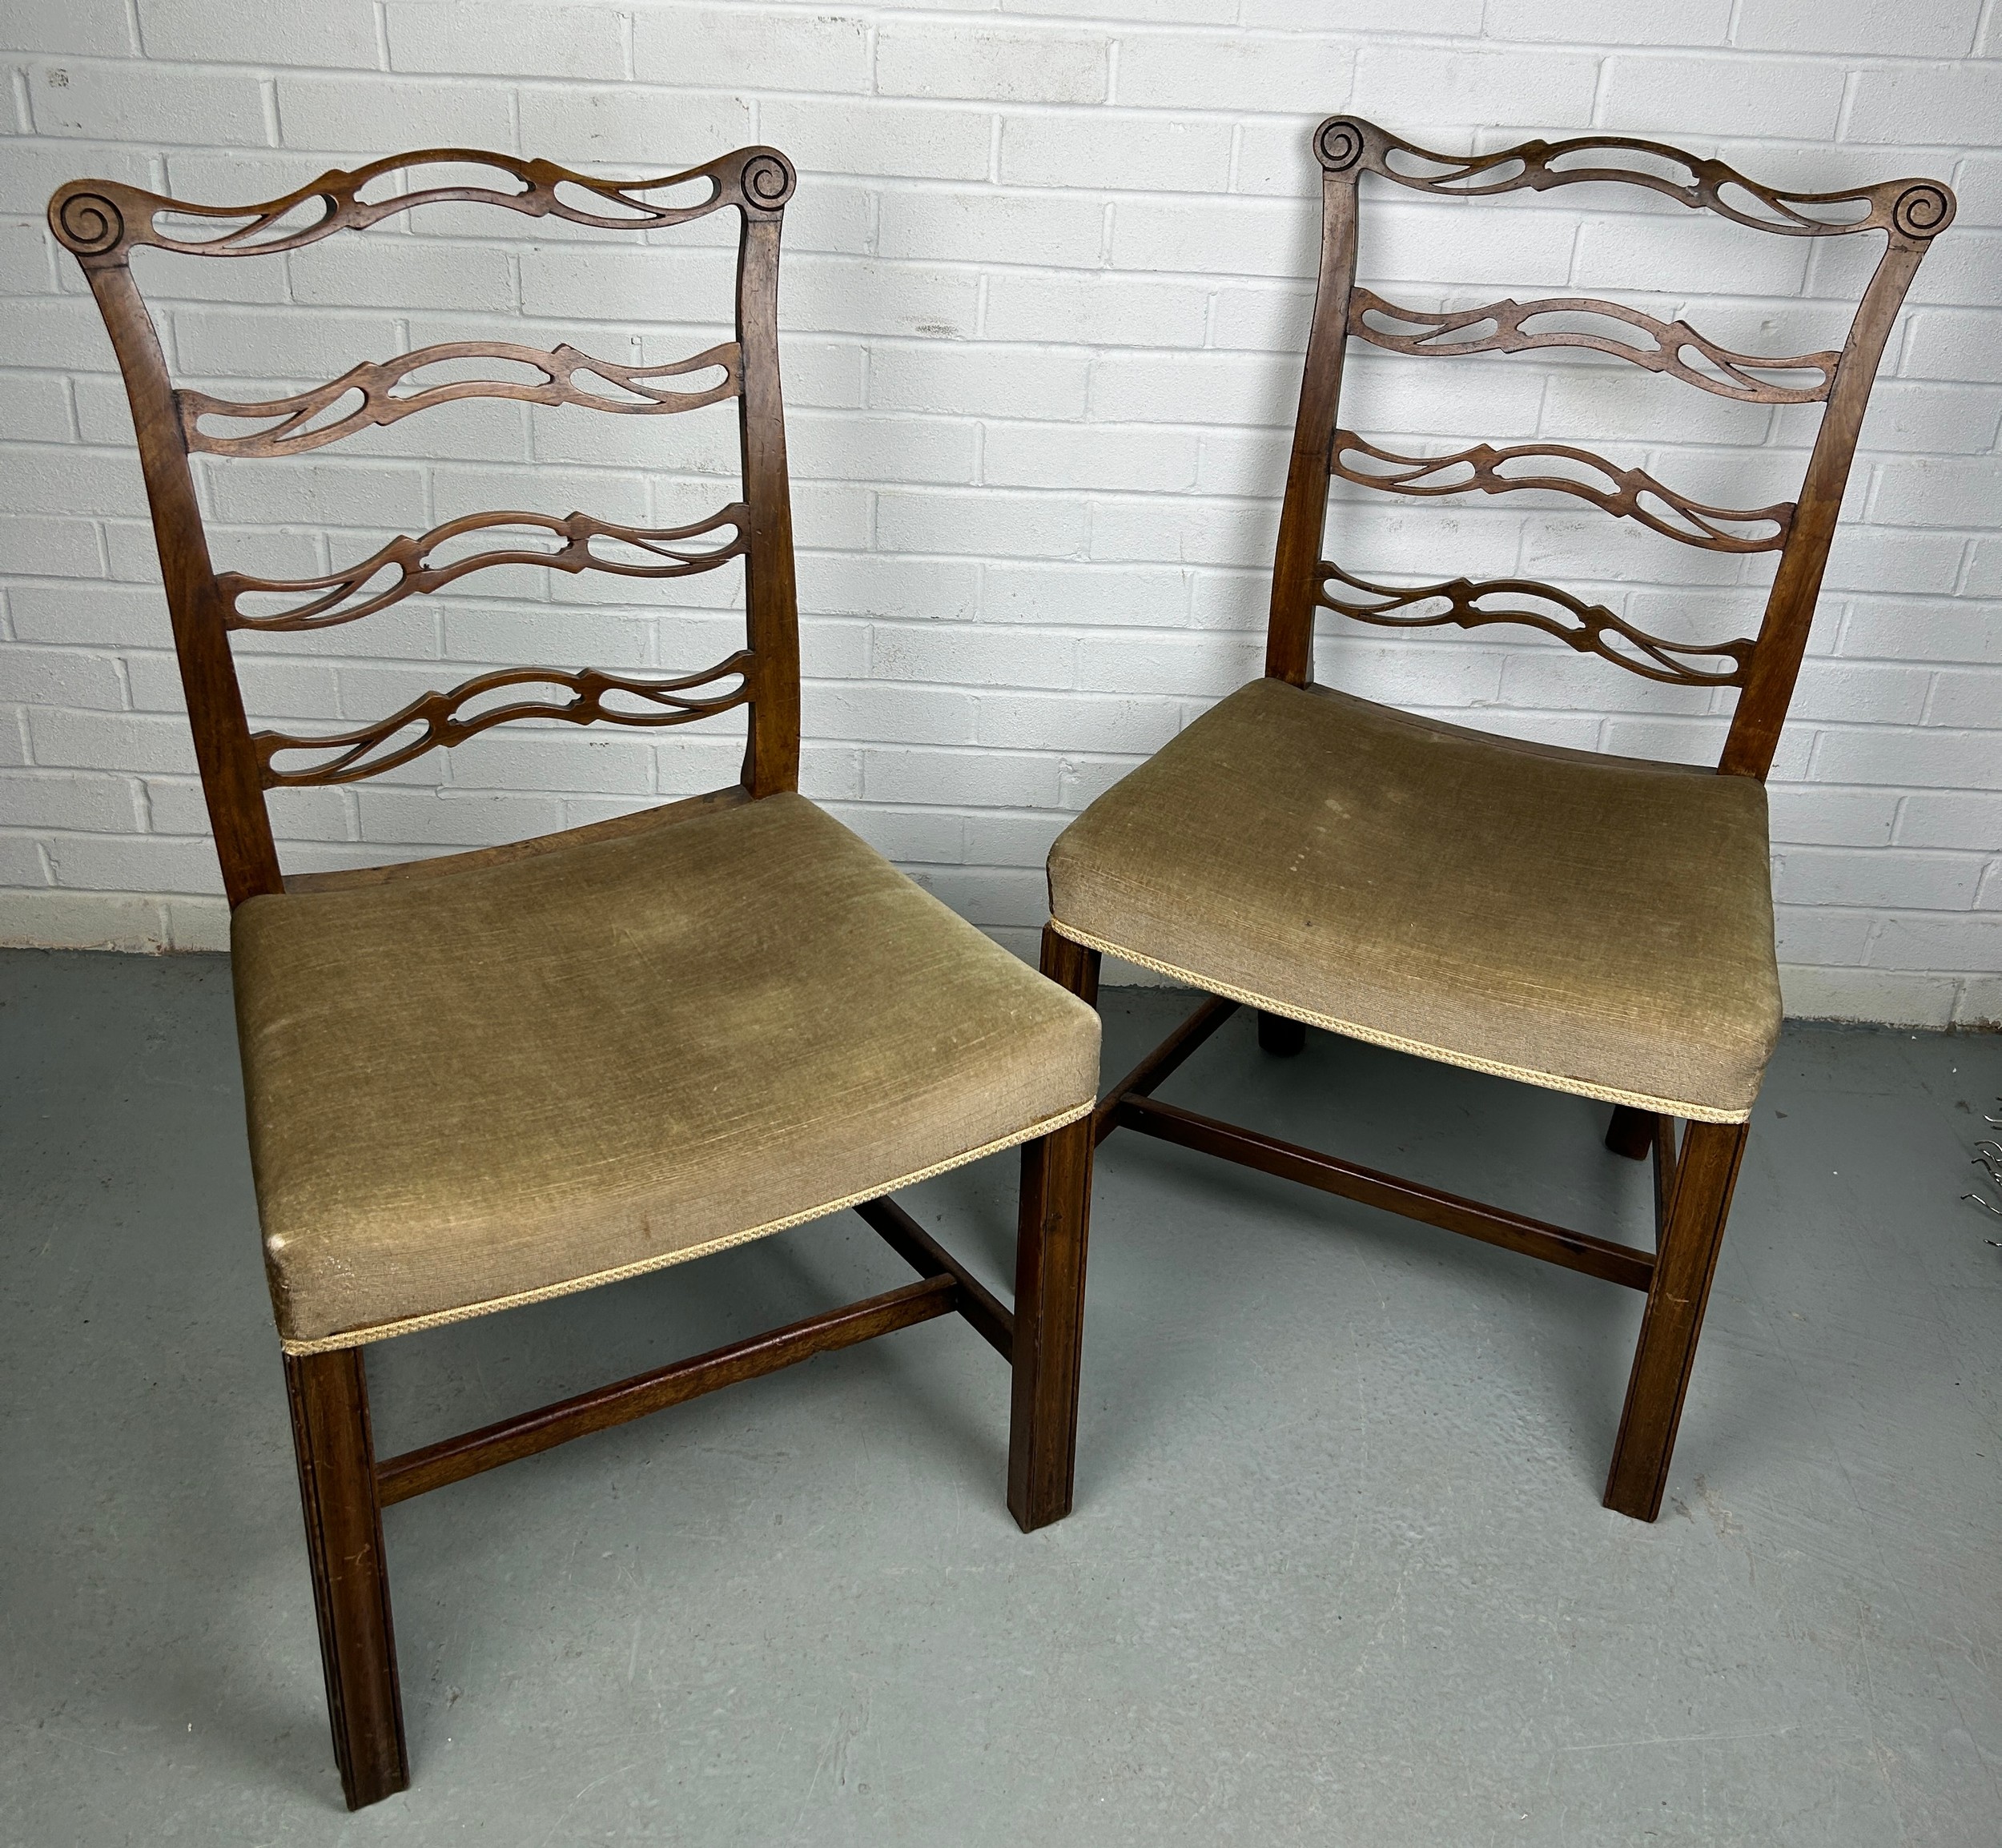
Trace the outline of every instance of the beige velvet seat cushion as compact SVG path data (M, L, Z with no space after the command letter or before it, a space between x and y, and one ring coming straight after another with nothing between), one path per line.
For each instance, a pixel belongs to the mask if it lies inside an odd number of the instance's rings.
M780 1229L1029 1137L1082 1115L1095 1096L1097 1015L959 919L810 801L790 793L609 839L430 879L251 899L235 914L231 945L253 1163L279 1332L292 1352L349 1344L639 1272Z
M1092 805L1056 842L1048 863L1054 921L1066 935L1268 1009L1361 1038L1558 1088L1699 1120L1740 1121L1747 1115L1780 1026L1763 786L1749 777L1518 744L1404 714L1352 697L1261 679L1233 693Z

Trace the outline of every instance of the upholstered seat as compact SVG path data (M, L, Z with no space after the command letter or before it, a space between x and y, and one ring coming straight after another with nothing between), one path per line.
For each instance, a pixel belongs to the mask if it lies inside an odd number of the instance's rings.
M1049 863L1053 919L1064 934L1270 1011L1442 1060L1689 1119L1745 1119L1780 1027L1763 785L1751 777L1521 744L1416 717L1338 693L1262 679L1240 689L1100 798L1058 839Z
M784 1228L1036 1135L1088 1111L1095 1096L1098 1016L951 913L809 801L782 793L699 817L475 870L340 890L254 897L234 914L232 946L253 1156L279 1329L292 1352L340 1346L641 1272Z

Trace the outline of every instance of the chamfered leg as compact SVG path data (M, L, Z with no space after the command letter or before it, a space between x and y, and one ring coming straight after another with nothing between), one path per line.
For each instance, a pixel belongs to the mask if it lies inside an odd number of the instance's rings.
M364 1360L360 1348L286 1359L284 1362L333 1743L348 1806L356 1810L408 1787L410 1778L400 1701Z
M1089 1117L1023 1146L1016 1276L1008 1507L1024 1531L1031 1531L1064 1517L1072 1504L1093 1138ZM1042 972L1088 1002L1095 1005L1099 956L1046 927L1043 939Z
M1606 1148L1630 1159L1640 1160L1648 1155L1653 1145L1656 1119L1653 1115L1625 1105L1615 1105L1605 1139Z
M1306 1030L1305 1023L1286 1016L1260 1010L1257 1015L1257 1042L1261 1051L1274 1056L1292 1057L1305 1051Z
M1672 1201L1662 1235L1604 1498L1605 1506L1643 1521L1657 1518L1735 1180L1749 1132L1749 1125L1690 1123L1684 1134Z

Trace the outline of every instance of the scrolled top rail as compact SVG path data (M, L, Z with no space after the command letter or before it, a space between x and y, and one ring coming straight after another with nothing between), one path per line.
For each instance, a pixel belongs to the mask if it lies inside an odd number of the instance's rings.
M673 227L732 206L758 219L781 213L797 179L790 162L774 148L753 145L677 174L628 180L608 180L584 175L547 161L480 150L444 147L392 156L351 171L333 169L281 198L235 207L187 202L119 182L86 178L64 186L51 198L47 216L54 236L88 267L123 262L132 248L150 246L185 255L227 258L278 254L318 242L340 230L364 228L398 213L441 203L468 203L499 207L533 217L555 217L601 229L644 231ZM361 192L383 175L434 165L488 167L519 183L515 190L456 180L364 199ZM224 221L230 227L208 239L168 235L155 222L166 213L183 219ZM646 199L645 193L707 180L709 197L677 206Z
M1644 187L1693 209L1707 210L1755 229L1794 236L1833 236L1882 229L1904 243L1923 243L1948 227L1956 205L1951 189L1930 179L1897 179L1844 191L1803 193L1763 185L1719 160L1698 156L1663 143L1622 136L1581 136L1553 143L1536 139L1485 155L1444 155L1404 141L1362 118L1329 117L1317 129L1313 143L1317 159L1329 174L1370 171L1408 188L1445 196L1483 197L1524 188L1540 191L1574 183L1607 183ZM1663 163L1674 171L1662 173L1647 162Z

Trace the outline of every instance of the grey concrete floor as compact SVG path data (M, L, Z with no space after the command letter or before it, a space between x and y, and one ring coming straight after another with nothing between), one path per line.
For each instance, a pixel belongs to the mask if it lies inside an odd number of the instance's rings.
M1004 1511L1005 1371L963 1324L939 1322L708 1399L393 1509L386 1516L415 1788L356 1818L343 1812L328 1743L275 1344L259 1266L224 961L0 954L0 1842L972 1844L1987 1844L2002 1842L2002 1549L1997 1539L2002 1258L1961 1193L1980 1108L2002 1090L2002 1040L1793 1028L1762 1099L1662 1521L1643 1528L1598 1505L1639 1303L1615 1288L1126 1135L1100 1159L1076 1513L1024 1537ZM1567 1223L1643 1237L1644 1172L1600 1151L1603 1108L1314 1034L1300 1059L1264 1060L1240 1018L1163 1094ZM908 1277L851 1215L632 1284L374 1349L379 1441L394 1450ZM1004 1159L919 1189L919 1214L997 1281L1009 1275L1014 1171ZM1180 995L1108 993L1108 1068L1121 1069L1188 1002Z

